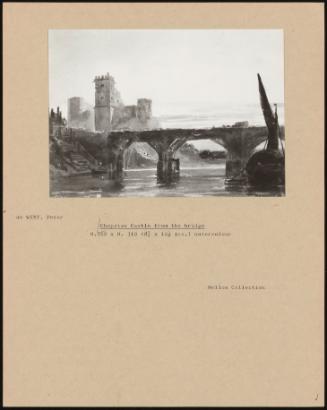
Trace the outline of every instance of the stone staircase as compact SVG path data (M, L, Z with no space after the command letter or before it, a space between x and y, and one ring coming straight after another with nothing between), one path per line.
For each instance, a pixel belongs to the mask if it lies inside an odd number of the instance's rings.
M77 153L72 152L70 155L73 167L78 171L83 172L83 171L87 172L90 171L90 164L88 160L87 160L81 155Z
M57 146L57 153L56 153L58 161L60 161L66 169L71 171L73 174L77 173L79 174L90 173L93 168L98 165L96 160L78 141L74 141L74 142L55 139L56 140L52 142ZM56 163L56 161L53 162Z

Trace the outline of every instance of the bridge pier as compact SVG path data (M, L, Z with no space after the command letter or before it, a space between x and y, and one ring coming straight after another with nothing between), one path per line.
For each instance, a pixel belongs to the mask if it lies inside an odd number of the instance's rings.
M158 182L163 183L168 183L178 178L180 169L179 159L174 158L174 154L178 149L186 140L185 138L179 138L175 135L165 135L164 137L153 140L148 142L151 147L156 151L158 155L157 172L157 178Z
M107 145L108 151L108 179L119 183L123 181L124 175L124 166L123 155L126 148L133 142L129 139L117 139L116 141L112 141L108 136L108 141Z
M108 164L108 179L111 180L115 181L120 182L123 180L123 153L115 154L114 153L109 157Z
M225 177L228 179L237 177L241 174L243 169L244 169L245 164L243 160L239 158L236 158L228 153L227 155L226 164Z
M266 129L263 127L252 128L229 128L225 136L223 137L213 139L225 148L227 152L225 176L227 180L237 178L241 176L248 160L256 146L261 142L265 141L267 137Z
M166 150L158 153L159 159L157 165L157 178L159 182L170 182L175 179L179 178L179 172L180 168L179 163L179 159L173 158L173 152L170 150Z

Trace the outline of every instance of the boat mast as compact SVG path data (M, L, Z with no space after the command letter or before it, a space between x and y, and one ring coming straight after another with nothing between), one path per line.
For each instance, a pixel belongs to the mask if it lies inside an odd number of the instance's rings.
M280 141L281 149L284 157L285 155L284 149L281 137L280 128L278 119L277 108L277 104L273 104L275 105L275 117L276 127L276 131L278 138L279 143Z

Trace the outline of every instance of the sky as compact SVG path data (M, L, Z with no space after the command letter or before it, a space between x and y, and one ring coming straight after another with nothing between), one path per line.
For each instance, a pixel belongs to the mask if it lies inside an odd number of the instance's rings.
M283 30L167 30L49 30L49 107L60 106L65 114L68 98L75 96L81 97L94 106L94 77L109 72L115 79L125 105L136 104L137 98L152 98L154 115L164 114L165 107L175 104L191 103L242 104L258 102L258 87L256 74L260 72L271 101L284 103L284 63Z

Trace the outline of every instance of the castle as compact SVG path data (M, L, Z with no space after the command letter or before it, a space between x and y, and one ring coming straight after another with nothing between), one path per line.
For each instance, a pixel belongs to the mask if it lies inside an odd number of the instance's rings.
M95 123L95 130L103 132L104 131L130 129L128 130L142 130L159 128L159 123L156 119L152 117L152 102L150 99L142 98L137 100L137 105L124 105L120 94L116 87L114 78L108 73L106 75L96 76L94 80L95 86L95 105L94 109Z
M90 132L105 132L119 130L141 131L161 128L158 120L152 116L152 100L145 98L138 99L136 105L124 105L123 101L119 92L116 87L114 78L108 73L106 75L96 76L94 80L95 86L95 102L94 109L81 97L72 97L68 99L67 110L67 121L63 119L61 112L59 112L59 107L57 113L51 110L50 117L51 129L52 131L60 126L66 126L71 129L83 129Z

